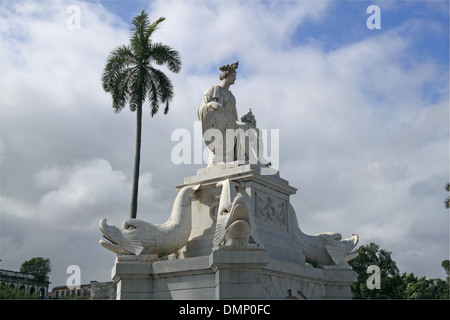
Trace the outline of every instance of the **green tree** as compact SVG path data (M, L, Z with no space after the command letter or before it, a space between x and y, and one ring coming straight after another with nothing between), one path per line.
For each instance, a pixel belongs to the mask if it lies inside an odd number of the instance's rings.
M442 261L441 265L444 269L447 275L446 280L446 286L444 294L445 299L450 299L450 260L445 260L443 261Z
M444 280L440 279L427 279L426 277L422 277L418 278L414 274L410 273L410 274L402 274L403 284L403 293L404 299L449 299L449 279ZM449 272L449 260L444 260L440 265L444 268L448 276Z
M439 279L427 279L424 277L422 277L405 289L405 299L450 299L450 294L449 277L450 271L449 260L444 260L441 264L447 274L446 280Z
M129 45L118 46L109 55L103 72L102 81L103 89L111 94L114 111L118 113L128 105L131 111L136 111L136 139L132 194L130 213L130 218L136 218L137 210L141 144L142 120L142 105L148 99L150 106L150 113L152 117L157 113L160 104L165 104L164 115L169 111L169 103L173 97L173 87L169 78L159 69L154 68L154 64L167 66L170 71L177 73L181 70L181 60L177 51L168 46L161 43L154 43L151 38L158 26L166 19L162 17L151 23L146 12L142 11L140 15L135 17L132 21L133 26Z
M428 279L425 277L417 277L412 273L400 275L399 269L391 257L391 252L381 249L377 244L372 243L359 247L357 251L360 254L354 259L348 262L358 274L358 280L352 287L352 295L353 299L449 299L449 277L445 281L441 279ZM371 290L367 284L367 280L372 274L367 272L367 268L372 265L377 265L380 269L380 289L374 288ZM450 273L450 264L449 260L444 260L441 265L449 275Z
M351 265L354 271L358 273L358 281L352 285L352 299L403 299L403 294L402 285L403 281L396 263L392 260L390 251L382 250L376 243L369 243L371 244L361 246L357 249L358 255L355 259L349 261L349 265ZM367 285L367 281L371 274L367 273L367 269L370 265L374 265L380 267L380 289L370 289Z
M31 274L36 276L38 281L44 281L45 279L50 273L52 269L50 260L49 259L45 259L41 257L36 257L24 262L21 266L19 272Z
M441 279L428 279L425 277L418 278L413 275L414 274L404 275L405 282L404 283L404 299L449 299L449 290L447 282Z

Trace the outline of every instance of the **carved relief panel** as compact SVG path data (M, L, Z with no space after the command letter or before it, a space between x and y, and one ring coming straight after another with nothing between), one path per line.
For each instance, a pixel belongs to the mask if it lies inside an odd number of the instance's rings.
M271 227L275 227L284 231L288 231L288 200L281 198L269 193L257 190L253 191L254 207L255 216L259 222L263 224Z

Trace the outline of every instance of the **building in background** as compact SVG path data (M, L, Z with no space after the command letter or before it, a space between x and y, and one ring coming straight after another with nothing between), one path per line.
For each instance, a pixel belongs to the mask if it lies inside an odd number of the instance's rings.
M73 299L82 298L94 300L106 300L115 299L116 293L116 287L114 282L102 282L92 281L88 284L82 284L77 288L71 289L66 286L57 286L52 289L48 296L49 299Z
M0 269L0 285L19 290L23 290L25 294L31 295L37 292L40 299L46 299L48 295L48 288L50 283L49 281L49 277L41 278L37 276L30 274L23 273L9 270Z

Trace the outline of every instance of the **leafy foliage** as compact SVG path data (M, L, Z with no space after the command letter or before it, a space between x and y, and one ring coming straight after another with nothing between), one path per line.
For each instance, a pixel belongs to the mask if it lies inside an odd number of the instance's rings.
M359 255L349 263L358 274L358 281L352 287L352 295L353 299L450 299L449 294L449 276L446 280L438 279L428 279L425 277L418 278L413 274L400 274L398 267L391 257L391 252L381 249L376 243L371 243L358 248ZM366 271L370 265L377 265L380 269L380 277L381 289L369 289L367 285L367 280L370 275ZM449 275L449 260L444 260L441 265Z
M412 274L406 275L405 273L404 278L404 299L449 299L449 291L448 282L441 279L426 279L426 277L417 278Z
M403 297L401 289L402 280L397 266L391 257L391 252L380 249L378 244L372 243L368 245L359 247L357 251L359 256L348 262L358 274L358 280L352 287L352 297L355 299L402 299ZM379 267L381 272L380 279L381 285L381 289L369 289L366 284L367 280L370 275L365 272L370 265L375 265Z
M21 266L19 271L22 273L26 273L31 274L36 276L39 281L43 281L50 273L52 269L50 260L49 259L45 259L41 257L36 257L24 262Z
M132 112L142 107L142 104L147 98L150 103L152 116L156 114L159 109L159 103L165 104L164 114L169 111L169 103L173 97L173 87L169 78L161 71L153 67L153 64L162 65L166 65L171 72L178 73L181 69L181 60L178 52L170 47L161 43L153 43L151 37L158 28L159 24L165 20L164 16L151 24L148 17L144 10L140 15L135 17L132 21L133 26L129 45L123 45L119 46L112 51L107 59L102 78L103 89L112 94L114 112L120 112L127 104Z

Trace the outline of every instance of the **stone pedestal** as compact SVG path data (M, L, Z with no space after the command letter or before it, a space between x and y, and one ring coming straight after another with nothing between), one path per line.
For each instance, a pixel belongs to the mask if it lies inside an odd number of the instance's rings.
M179 251L176 260L159 260L154 256L118 256L111 275L117 286L117 299L351 299L351 286L357 279L356 273L350 270L319 269L306 265L300 243L292 236L296 221L288 214L289 196L295 193L296 189L291 186L275 172L270 175L266 174L270 169L248 164L229 163L199 170L198 174L184 179L184 184L177 186L178 190L187 185L201 185L192 202L192 231L186 246ZM229 179L237 183L241 192L245 193L251 200L251 211L257 231L258 243L246 248L222 247L212 248L221 188L216 184L225 179Z
M251 200L251 209L256 225L259 240L270 254L271 257L304 265L305 261L300 245L291 237L293 222L288 214L289 196L296 193L297 189L289 185L287 181L279 177L278 172L271 169L249 164L239 165L234 162L208 168L200 169L196 176L184 178L184 184L177 186L178 190L187 185L194 185L201 184L201 188L192 203L192 230L187 246L180 251L182 258L211 254L215 229L215 225L220 196L221 188L216 186L218 182L229 179L239 184L241 189Z
M211 253L210 258L210 266L215 275L215 299L264 299L263 276L263 269L269 263L270 259L268 252L262 249L236 250L228 249L219 249Z
M115 266L112 271L112 278L117 284L117 299L185 299L189 300L232 299L351 299L350 287L356 280L356 273L350 270L323 270L282 261L270 258L269 253L263 249L236 250L230 249L220 249L214 251L208 256L195 257L176 260L159 261L143 260L118 257Z
M152 281L149 281L149 276L151 272L152 262L157 260L157 257L152 257L144 256L146 257L134 256L118 256L116 259L115 264L112 270L112 279L116 284L116 300L137 299L150 299L153 290Z

